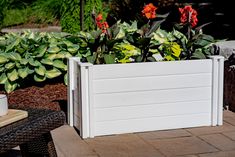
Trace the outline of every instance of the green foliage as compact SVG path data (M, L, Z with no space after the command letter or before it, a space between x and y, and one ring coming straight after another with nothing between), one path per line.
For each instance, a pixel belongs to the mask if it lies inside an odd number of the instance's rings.
M80 0L64 0L62 5L62 9L61 16L62 14L61 21L61 26L63 31L66 32L72 33L76 33L80 31ZM85 26L84 30L89 30L94 29L94 21L92 15L93 12L98 13L102 11L102 0L87 0L86 2L85 0L84 15L84 20L85 18L84 24L85 22L84 28Z
M61 24L62 29L64 32L75 33L79 31L80 29L80 0L63 0L62 6L61 17L60 26Z
M0 37L0 84L4 84L5 89L7 92L11 92L22 84L25 80L32 79L37 82L42 82L59 76L64 75L66 82L67 64L67 58L74 56L85 56L90 53L89 48L83 48L79 45L83 41L77 36L73 36L69 34L61 33L36 33L27 31L21 34L15 33L10 33ZM84 54L80 54L80 49L81 51Z
M43 25L49 24L56 23L60 17L60 12L61 8L62 0L46 0L48 1L42 0L3 0L0 4L2 3L0 10L0 27L6 27L23 24L45 24Z

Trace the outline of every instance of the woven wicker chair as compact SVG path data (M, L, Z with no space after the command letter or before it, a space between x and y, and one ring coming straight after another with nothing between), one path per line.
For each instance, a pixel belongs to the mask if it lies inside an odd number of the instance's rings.
M57 157L57 155L52 138L50 132L52 130L65 124L65 115L63 111L57 111L41 109L25 108L21 108L19 109L28 110L29 117L19 121L6 126L0 128L0 156L4 156L6 151L10 150L10 149L19 145L21 150L22 157L40 157L38 156L45 157Z
M229 107L228 108L228 109L234 112L235 112L235 70L234 66L232 66L229 62L225 62L224 75L224 105Z

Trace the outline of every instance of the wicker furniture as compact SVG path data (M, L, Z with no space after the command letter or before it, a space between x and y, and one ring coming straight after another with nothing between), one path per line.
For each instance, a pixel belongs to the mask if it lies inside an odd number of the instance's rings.
M231 66L230 66L227 64L225 64L224 75L224 103L227 107L228 105L229 110L233 111L234 113L235 111L235 68Z
M50 131L65 124L65 115L63 111L56 111L41 109L33 109L27 108L29 109L22 109L28 111L28 117L24 119L6 126L0 128L0 155L6 151L10 150L10 149L19 145L20 147L22 156L44 156L55 157L57 156L53 141L51 136Z

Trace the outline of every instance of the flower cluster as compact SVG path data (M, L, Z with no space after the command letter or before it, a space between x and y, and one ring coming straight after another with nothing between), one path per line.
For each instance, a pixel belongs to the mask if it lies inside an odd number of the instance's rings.
M144 16L148 19L153 19L157 17L156 14L157 7L155 7L152 3L148 3L150 4L145 5L142 11L143 16Z
M180 20L182 24L186 24L188 23L192 26L190 27L194 27L196 26L198 22L197 15L197 11L190 6L186 6L183 8L179 8L179 13L180 11L181 16Z
M103 33L107 33L107 28L109 28L109 26L107 22L105 21L106 22L102 22L103 19L102 14L99 14L96 18L95 20L96 22L97 27L102 30Z

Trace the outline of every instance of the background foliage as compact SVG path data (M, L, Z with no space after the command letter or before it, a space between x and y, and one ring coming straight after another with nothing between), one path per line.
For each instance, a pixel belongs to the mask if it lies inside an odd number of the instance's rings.
M80 31L80 0L64 0L62 6L62 13L61 22L62 30L66 32L73 33ZM84 30L89 30L94 29L94 22L92 17L92 13L94 12L97 14L100 12L102 12L102 0L87 0L85 1L84 16L84 20L85 26Z
M58 22L60 18L60 9L62 2L62 0L2 0L0 3L1 4L0 13L0 27L6 27L25 24L38 24L49 25L53 24L58 23Z

